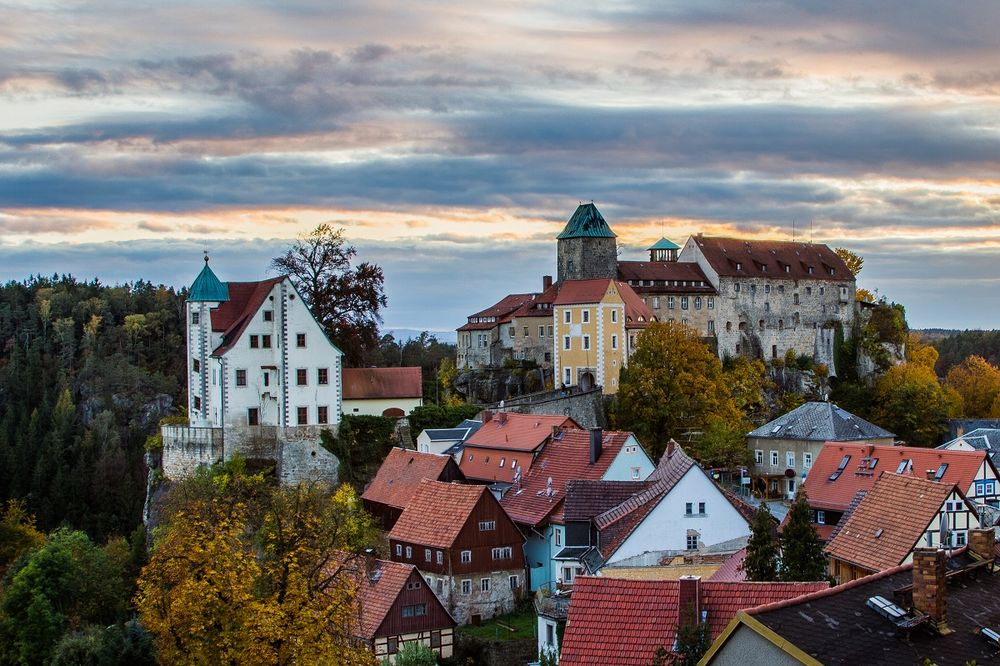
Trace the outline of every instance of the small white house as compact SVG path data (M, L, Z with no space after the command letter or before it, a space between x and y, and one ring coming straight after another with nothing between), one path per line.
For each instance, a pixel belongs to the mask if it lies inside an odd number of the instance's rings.
M466 419L454 428L443 428L425 429L417 436L416 443L417 450L424 453L453 454L456 446L459 446L482 426L482 422ZM460 451L457 456L452 456L456 458L456 462L460 462Z

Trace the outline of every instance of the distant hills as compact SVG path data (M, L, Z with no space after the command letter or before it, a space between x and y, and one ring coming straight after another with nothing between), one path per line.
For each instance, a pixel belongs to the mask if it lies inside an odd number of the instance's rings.
M404 342L410 339L419 337L424 331L415 329L398 328L386 329L381 331L382 335L388 334L392 335L395 340ZM449 331L426 331L430 335L434 336L439 342L454 344L457 342L457 334L454 329Z

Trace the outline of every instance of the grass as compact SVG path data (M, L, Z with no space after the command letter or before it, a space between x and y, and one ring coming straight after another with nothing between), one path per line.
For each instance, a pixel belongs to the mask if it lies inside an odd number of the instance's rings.
M529 603L522 606L511 613L493 618L484 622L479 626L466 625L458 628L459 633L486 640L514 640L534 638L537 620L533 606ZM515 629L511 632L507 627Z

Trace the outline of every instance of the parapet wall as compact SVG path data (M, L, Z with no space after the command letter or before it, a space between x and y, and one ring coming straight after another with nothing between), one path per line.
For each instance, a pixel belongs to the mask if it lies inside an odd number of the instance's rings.
M223 432L221 428L173 426L161 426L161 432L163 445L162 456L162 466L164 475L169 479L182 479L190 476L201 466L208 466L223 460L224 449L223 444Z
M503 410L521 413L543 415L567 415L584 428L607 427L603 399L603 389L599 386L587 391L580 391L573 387L563 390L558 390L535 393L516 397L503 401ZM500 409L499 403L491 408Z

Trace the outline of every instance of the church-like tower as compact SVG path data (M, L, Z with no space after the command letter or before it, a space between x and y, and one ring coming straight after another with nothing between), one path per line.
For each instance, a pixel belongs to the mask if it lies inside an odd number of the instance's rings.
M616 236L594 204L588 203L579 206L561 233L557 236L558 244L557 280L561 282L567 280L608 278L614 280L617 276L617 255Z
M210 357L213 350L211 311L230 299L227 285L219 280L209 266L207 251L204 258L205 265L190 288L186 305L187 313L187 331L189 398L189 422L194 427L218 426L219 404L213 388L218 382L210 383Z

